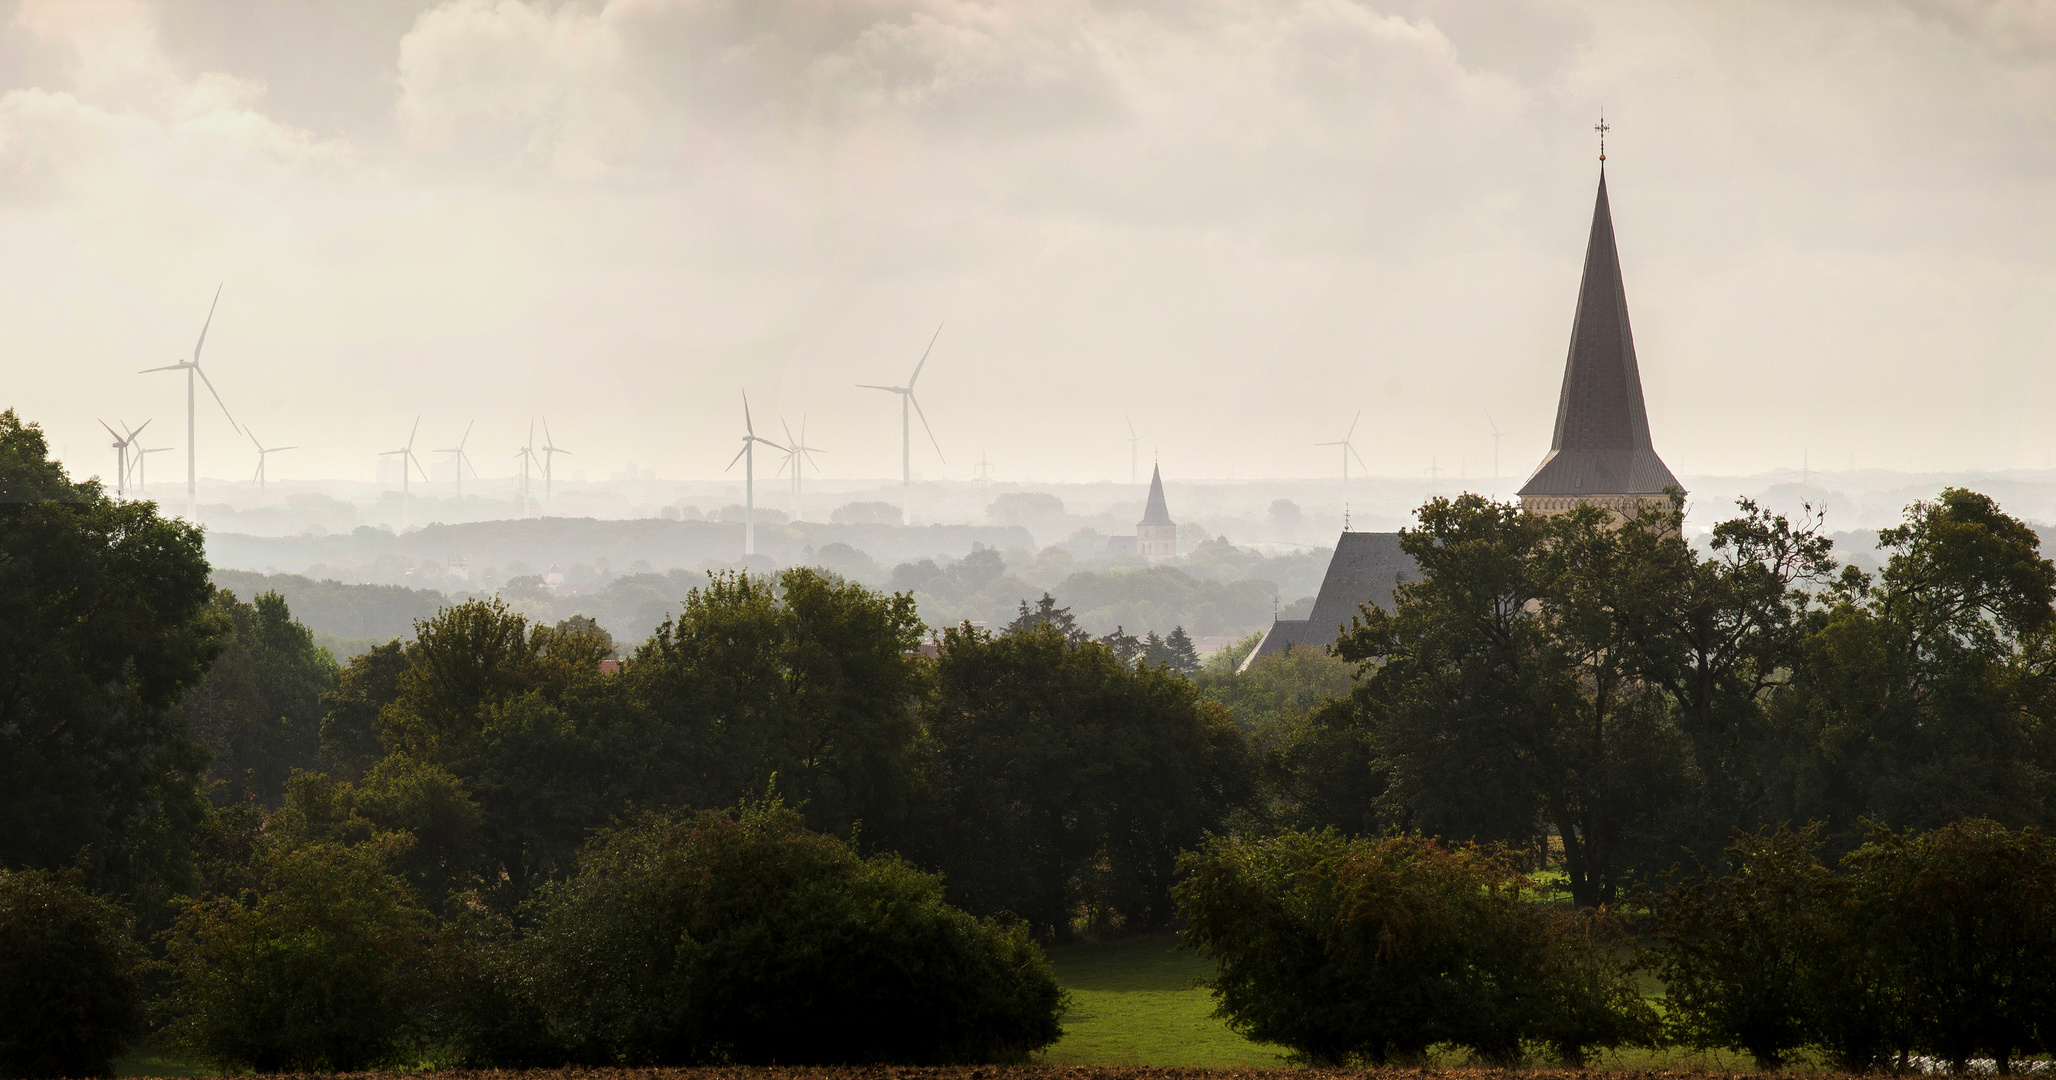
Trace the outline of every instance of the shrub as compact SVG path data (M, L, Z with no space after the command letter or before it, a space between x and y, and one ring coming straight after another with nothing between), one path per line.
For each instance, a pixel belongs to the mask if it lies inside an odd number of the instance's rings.
M1250 1038L1283 1044L1313 1063L1420 1061L1431 1045L1453 1042L1495 1063L1518 1059L1526 1042L1549 1044L1564 1060L1581 1061L1586 1048L1640 1040L1652 1022L1627 973L1593 935L1592 917L1538 907L1525 894L1527 880L1484 851L1411 836L1351 840L1328 829L1318 833L1289 832L1269 839L1218 838L1180 860L1186 877L1176 889L1186 943L1216 960L1217 1013Z
M1017 1057L1056 1041L1063 996L1045 959L1022 928L978 920L943 903L940 880L891 857L860 858L842 840L806 831L798 814L772 801L728 812L652 818L602 833L586 847L577 876L544 890L530 906L538 928L530 942L527 981L549 1017L553 1033L577 1058L635 1064L720 1063L950 1062Z
M179 915L166 949L175 984L163 1006L172 1036L182 1050L211 1064L260 1071L353 1071L406 1061L418 1028L417 1010L424 993L427 920L406 885L387 870L410 841L389 833L363 844L315 843L261 854L261 886L240 896L195 900Z
M1818 860L1820 826L1739 835L1726 850L1732 872L1721 877L1703 872L1689 880L1675 881L1651 902L1651 969L1665 984L1666 1034L1691 1046L1747 1050L1763 1072L1779 1069L1790 1052L1817 1038L1815 994L1834 942L1833 909L1842 886Z
M76 875L60 876L45 871L0 871L0 1076L21 1077L113 1076L112 1062L140 1023L139 974L144 955L130 937L127 916L118 907L77 887Z

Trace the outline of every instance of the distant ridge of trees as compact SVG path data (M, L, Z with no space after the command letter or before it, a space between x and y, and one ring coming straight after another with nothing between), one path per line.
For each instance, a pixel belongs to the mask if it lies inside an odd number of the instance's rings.
M412 637L416 620L430 618L450 603L450 597L441 591L393 585L352 584L329 580L316 580L297 574L272 574L215 568L210 574L214 585L243 597L254 597L266 592L275 592L284 598L294 617L312 630L348 639Z

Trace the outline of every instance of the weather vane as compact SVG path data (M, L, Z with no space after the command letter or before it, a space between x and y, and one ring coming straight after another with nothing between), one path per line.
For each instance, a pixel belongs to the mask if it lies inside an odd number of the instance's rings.
M1594 130L1599 134L1600 142L1600 149L1599 160L1603 162L1606 158L1604 143L1605 136L1611 127L1605 122L1602 109L1602 115Z

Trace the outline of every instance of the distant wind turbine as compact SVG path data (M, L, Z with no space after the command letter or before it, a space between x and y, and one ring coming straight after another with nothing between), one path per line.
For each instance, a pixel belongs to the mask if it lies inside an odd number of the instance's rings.
M475 420L468 423L465 431L458 444L454 447L440 449L433 452L451 455L455 470L455 495L461 499L461 487L463 473L466 467L471 467L474 476L478 475L474 465L472 467L465 450L469 435L475 426Z
M857 384L861 388L869 388L898 394L902 397L903 443L903 485L911 485L911 419L909 408L922 419L924 428L936 450L939 458L946 460L915 396L914 387L943 325L939 324L936 332L905 386L890 386L871 384Z
M128 452L143 428L151 421L146 421L142 426L128 431L126 424L121 425L128 433L124 436L102 420L101 424L115 440L111 445L117 452L117 499L126 499L125 491L130 467Z
M532 417L527 442L517 449L514 456L519 460L521 469L520 490L522 505L522 515L524 519L528 517L530 509L530 475L531 465L535 463L534 432L535 422Z
M544 516L546 516L552 504L553 496L553 472L554 456L558 454L571 454L571 452L555 446L548 427L546 415L542 419L545 436L544 444L542 448L545 485Z
M147 455L152 453L167 452L173 448L166 447L152 448L144 447L138 447L134 461L138 477L138 488L140 497L148 499L147 483Z
M795 439L788 424L781 417L780 421L785 431L788 445L781 448L787 453L780 466L781 473L788 466L792 468L791 482L794 510L794 520L800 520L803 515L803 470L805 463L815 463L818 472L818 463L813 462L813 453L826 451L808 446L805 441L806 421L803 413L802 429L799 437Z
M245 432L256 447L258 458L257 467L252 480L260 485L260 497L265 490L267 482L266 464L269 453L280 452L297 448L296 446L266 447L246 427Z
M755 436L745 392L743 396L743 405L745 412L746 433L742 437L743 445L736 458L732 459L727 469L732 469L737 460L745 462L745 556L754 555L754 506L753 487L754 465L754 446L760 443L782 451L788 449L770 440Z
M1488 409L1486 413L1492 433L1493 445L1493 477L1496 481L1500 477L1499 460L1499 451L1502 434L1497 428Z
M410 465L421 473L425 482L428 478L426 470L420 464L412 449L418 430L420 418L418 414L408 439L402 447L379 453L381 457L399 455L400 459L403 493L403 529L408 523L408 517L411 501L409 482L410 478Z
M1132 422L1132 417L1127 417L1127 422L1130 429L1131 457L1131 466L1130 485L1138 484L1139 438Z
M155 368L145 369L141 373L160 371L184 371L188 376L188 438L187 515L189 519L197 517L197 481L195 447L196 427L194 377L205 383L233 429L241 430L200 366L200 356L221 291L219 284L217 290L191 359Z
M1352 421L1344 440L1317 443L1316 446L1325 447L1331 446L1340 448L1342 471L1342 482L1346 488L1349 475L1349 461L1352 456L1367 470L1368 466L1356 451L1352 443L1354 430L1360 420L1361 414L1360 409Z

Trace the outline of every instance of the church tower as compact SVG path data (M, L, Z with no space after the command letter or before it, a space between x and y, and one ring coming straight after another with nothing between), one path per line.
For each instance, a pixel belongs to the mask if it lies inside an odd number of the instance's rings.
M1602 163L1602 168L1551 448L1519 494L1523 508L1545 514L1564 511L1582 503L1602 506L1624 517L1636 514L1644 505L1664 502L1666 488L1681 486L1653 449L1629 320Z
M1178 553L1177 525L1169 518L1159 467L1154 468L1144 516L1136 528L1137 553L1152 564L1174 559Z

